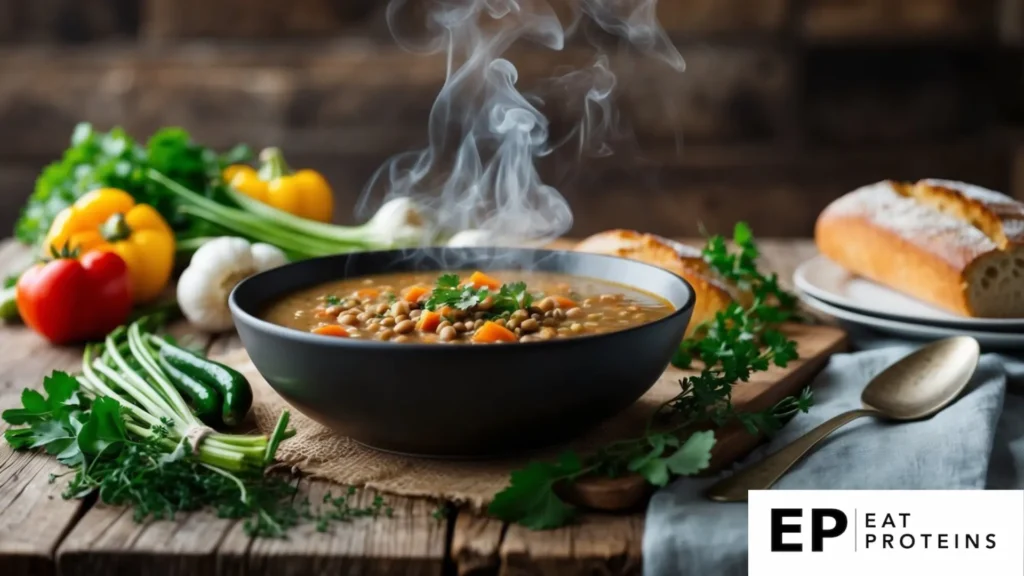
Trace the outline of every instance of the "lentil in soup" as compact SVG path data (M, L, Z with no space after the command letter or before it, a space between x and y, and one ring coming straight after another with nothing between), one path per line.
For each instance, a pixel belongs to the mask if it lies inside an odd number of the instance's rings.
M294 293L271 305L263 316L265 320L283 326L324 335L396 342L487 344L492 343L541 341L618 331L666 317L675 310L668 301L644 291L618 284L557 273L513 271L499 272L434 272L383 274L331 282Z

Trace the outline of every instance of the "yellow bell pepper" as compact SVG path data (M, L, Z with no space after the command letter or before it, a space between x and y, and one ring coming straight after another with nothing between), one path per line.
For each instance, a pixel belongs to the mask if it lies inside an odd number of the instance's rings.
M330 186L324 177L316 171L305 169L293 172L287 165L280 150L276 148L268 148L262 152L260 158L263 164L258 172L248 165L233 165L226 168L222 175L225 181L234 189L258 201L293 215L320 222L331 222L333 213L333 193Z
M136 204L131 195L119 189L107 188L92 191L79 198L75 203L58 214L49 231L45 246L58 251L66 247L84 254L91 251L113 252L124 260L130 272L133 300L137 303L149 302L159 296L169 282L173 269L175 253L175 242L173 230L154 208L145 204Z

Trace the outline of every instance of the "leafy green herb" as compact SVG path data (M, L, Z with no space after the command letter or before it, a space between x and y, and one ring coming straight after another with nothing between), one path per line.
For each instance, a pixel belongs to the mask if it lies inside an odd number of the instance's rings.
M795 343L778 330L778 324L792 318L796 298L780 288L775 275L765 276L756 267L758 251L749 227L742 223L736 226L733 241L739 252L732 252L722 237L709 238L702 254L713 270L753 294L751 305L732 304L694 332L696 336L682 342L672 363L688 369L697 359L701 364L700 372L680 380L680 392L653 414L643 435L610 443L584 458L569 452L554 464L535 462L511 474L510 485L496 496L489 508L491 514L503 520L518 523L532 529L543 529L561 526L571 520L574 509L559 498L556 487L584 476L616 477L630 473L638 474L654 486L664 486L675 476L695 475L708 467L715 440L713 431L692 431L702 426L739 421L752 433L772 434L799 412L806 412L813 403L808 389L798 397L785 399L770 410L758 414L737 413L731 401L732 388L738 382L747 381L754 372L767 370L772 365L784 367L797 356Z
M324 301L327 306L331 306L340 305L342 301L340 297L333 295L329 295L325 297Z
M743 290L751 292L754 297L753 309L763 308L760 313L772 316L763 320L776 323L789 319L795 309L797 301L795 296L779 287L777 274L763 275L756 266L759 252L751 230L745 222L739 222L734 226L733 243L738 250L731 252L723 236L711 236L702 251L703 258L714 271Z
M298 483L285 476L254 471L238 474L235 479L213 471L191 457L187 444L179 451L169 454L162 445L168 441L165 429L156 435L139 443L126 441L123 448L107 457L93 459L86 469L78 469L63 493L65 498L78 498L96 492L102 502L117 506L132 506L135 521L142 522L151 519L171 519L176 513L211 508L222 518L243 519L246 533L256 537L285 537L288 530L303 522L313 523L319 531L327 531L332 523L348 521L360 517L377 517L384 509L383 502L378 500L366 507L352 506L349 500L351 493L338 497L327 494L318 510L313 510L308 501L294 503ZM244 492L239 492L239 484L244 487Z
M334 497L331 492L326 493L322 501L324 505L319 513L309 515L308 518L316 522L316 530L320 532L328 532L331 522L348 521L356 518L367 517L377 518L382 515L390 518L393 514L393 509L385 504L384 499L380 496L375 496L370 505L363 507L353 507L350 502L350 498L357 493L355 487L349 487L344 495Z
M489 507L490 513L506 521L515 522L528 528L537 530L554 528L565 524L572 519L575 513L575 508L561 500L555 491L557 483L570 481L586 472L582 462L576 454L570 452L564 454L554 463L532 462L524 469L512 472L509 487L496 495Z
M493 302L486 315L490 318L500 317L532 305L534 298L527 290L526 284L522 282L504 284L496 291L483 287L478 288L469 284L461 285L459 276L452 274L447 274L439 277L432 292L425 303L425 307L429 310L435 310L445 307L449 307L460 310L470 310L488 298Z
M434 289L424 304L425 308L429 310L436 310L443 307L448 306L457 308L459 303L468 298L472 298L476 296L476 289L471 286L461 287L459 276L452 274L446 274L440 276L436 281ZM468 309L471 306L462 309Z
M502 285L498 293L495 297L494 309L504 313L510 313L522 308L528 308L532 305L534 298L527 290L526 284L522 282Z
M222 168L229 164L245 160L250 154L246 147L238 147L224 156L192 142L188 133L179 128L165 128L154 134L144 147L119 127L104 133L95 130L90 124L83 123L76 126L72 135L71 144L61 159L47 166L37 179L34 190L15 227L15 236L25 244L37 244L44 238L57 214L87 192L101 187L113 187L128 191L138 201L153 205L175 228L179 236L197 237L207 235L219 235L213 227L198 220L186 218L176 210L173 196L148 178L146 170L155 169L179 183L210 197L220 194Z

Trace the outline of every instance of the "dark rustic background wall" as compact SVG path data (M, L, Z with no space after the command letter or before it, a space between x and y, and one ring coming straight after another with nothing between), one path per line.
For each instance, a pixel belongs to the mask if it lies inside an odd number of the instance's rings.
M860 184L884 178L950 177L969 180L1024 197L1024 154L1017 128L1024 120L1024 0L660 0L660 18L686 60L689 70L676 76L651 61L635 61L625 67L620 104L624 120L635 132L635 146L614 157L585 163L570 172L553 160L542 166L543 174L567 195L577 216L574 235L623 225L674 235L695 234L700 222L712 231L727 230L736 219L747 219L761 235L798 236L810 234L816 214L830 199ZM383 19L383 0L0 0L0 228L9 229L41 166L59 156L76 121L88 120L105 129L120 124L141 139L162 125L181 124L205 144L226 147L237 142L283 146L293 162L325 171L337 191L339 221L351 220L351 204L374 169L391 154L424 144L427 112L443 79L443 59L405 53L393 43ZM573 44L561 55L523 45L511 55L527 85L548 75L555 64L584 62L592 54L589 45Z

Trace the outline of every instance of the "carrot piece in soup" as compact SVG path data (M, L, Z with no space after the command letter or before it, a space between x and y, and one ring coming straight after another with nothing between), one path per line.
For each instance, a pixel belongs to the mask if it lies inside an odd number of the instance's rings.
M363 299L374 299L378 298L380 294L380 290L373 288L364 288L358 290L354 292L356 298Z
M454 319L454 313L455 309L451 307L447 306L442 306L438 311L441 317L445 319L452 320Z
M472 341L476 343L517 342L517 337L513 332L502 326L493 322L488 321L480 328L475 331L472 337Z
M562 296L549 296L555 303L558 308L565 310L573 308L579 306L576 302L569 298Z
M469 283L477 288L485 287L489 289L497 289L501 287L502 283L499 281L479 271L476 271L470 276Z
M316 334L339 337L348 337L349 333L341 326L332 324L330 325L325 325L315 328L312 332Z
M403 294L403 299L409 303L415 303L431 292L429 288L418 286L412 286L405 290Z
M424 310L421 315L416 325L417 330L430 333L434 332L441 321L441 314L428 310Z

